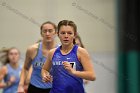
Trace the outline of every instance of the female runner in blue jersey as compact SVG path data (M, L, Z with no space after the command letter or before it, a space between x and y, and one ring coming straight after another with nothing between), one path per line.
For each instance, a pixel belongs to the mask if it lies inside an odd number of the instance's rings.
M45 62L48 57L48 51L51 49L56 47L57 46L54 37L55 39L56 33L56 28L55 24L49 21L44 23L43 23L40 28L41 32L42 39L41 42L37 43L36 43L32 45L27 49L25 61L24 65L22 69L20 80L18 88L18 93L25 93L24 88L25 81L29 71L30 66L32 68L30 82L29 86L27 90L27 93L49 93L52 86L52 83L48 82L49 83L46 83L42 81L41 72L42 66L43 66Z
M52 88L50 92L51 93L84 93L83 83L83 79L92 80L92 81L95 80L95 74L93 69L93 65L88 53L84 48L79 47L76 45L75 44L74 39L77 33L77 28L74 22L67 20L63 20L59 22L58 27L58 36L62 44L61 46L55 49L50 50L50 51L48 54L48 58L44 65L42 69L42 79L47 82L53 82ZM49 73L50 69L52 72L52 74ZM53 81L52 79L53 77Z
M20 64L19 63L20 53L18 49L14 47L11 48L6 50L5 53L6 53L5 58L6 58L4 64L4 65L0 70L0 88L3 88L3 92L1 93L17 93L17 89L19 84L20 77L20 73L22 68Z

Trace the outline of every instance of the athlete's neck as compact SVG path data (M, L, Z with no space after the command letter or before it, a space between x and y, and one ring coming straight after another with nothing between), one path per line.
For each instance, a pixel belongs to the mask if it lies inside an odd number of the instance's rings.
M55 41L50 42L42 41L42 48L45 49L49 50L55 47L56 45Z
M70 44L72 45L68 45L66 46L62 45L61 51L65 53L69 53L73 48L74 44Z
M12 68L17 69L19 65L18 63L11 63L10 61L9 65L10 64Z

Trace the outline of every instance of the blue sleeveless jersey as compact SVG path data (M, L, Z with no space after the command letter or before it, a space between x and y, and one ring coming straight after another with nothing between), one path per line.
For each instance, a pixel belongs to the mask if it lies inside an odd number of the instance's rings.
M10 86L3 89L3 93L17 93L17 89L19 84L20 79L20 75L22 67L20 66L16 69L12 68L10 64L5 65L7 66L7 70L8 70L6 77L4 78L4 82L8 82L11 76L14 76L16 79L16 81Z
M71 52L66 55L63 55L60 50L61 46L57 48L55 52L54 53L52 60L52 69L53 83L52 88L50 93L84 93L83 83L83 79L81 78L79 78L70 74L65 68L64 70L64 67L62 63L65 61L71 62L69 63L73 65L72 66L75 70L80 71L84 70L83 69L82 65L79 61L77 57L77 52L78 46L76 45L74 45L73 50L72 48Z
M30 83L36 87L43 89L51 88L52 87L52 83L48 82L48 83L42 81L41 71L42 67L46 61L46 57L43 56L42 49L42 42L39 43L38 52L36 56L32 62L33 69L30 81Z

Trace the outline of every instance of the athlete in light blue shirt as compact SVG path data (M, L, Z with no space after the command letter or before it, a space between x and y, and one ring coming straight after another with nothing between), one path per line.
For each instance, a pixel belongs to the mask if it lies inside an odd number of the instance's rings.
M19 84L20 76L21 69L21 65L19 65L19 58L20 54L18 49L14 47L13 47L9 49L8 48L7 55L6 65L3 66L0 70L0 88L3 88L3 93L17 93L17 89Z
M15 69L16 68L14 68L9 64L5 65L7 66L7 73L4 79L4 82L8 82L9 81L11 77L15 78L15 80L10 86L6 87L3 89L3 93L17 93L17 89L19 84L20 77L20 73L22 68L21 66L17 66L19 67Z
M48 56L48 51L51 49L56 47L57 46L55 42L55 38L54 40L56 33L56 28L55 24L49 21L44 23L43 23L40 28L41 32L42 39L41 42L34 44L27 49L25 61L24 66L22 70L20 81L18 89L18 93L23 93L24 91L24 87L23 89L25 81L25 80L27 76L27 73L25 72L29 72L29 69L32 64L32 74L30 73L28 74L31 74L30 83L28 88L27 93L49 93L52 86L52 83L48 82L48 83L43 82L41 76L41 71L42 67Z

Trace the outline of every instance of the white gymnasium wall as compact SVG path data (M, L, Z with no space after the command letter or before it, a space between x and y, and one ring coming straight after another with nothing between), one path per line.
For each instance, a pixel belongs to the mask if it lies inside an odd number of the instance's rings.
M116 47L115 40L116 36L114 35L116 34L115 29L115 0L35 0L5 0L0 0L0 12L1 10L0 17L0 47L6 47L15 46L19 47L22 52L24 52L29 45L35 42L40 38L39 29L40 24L41 24L45 21L49 20L55 22L56 24L61 20L65 19L72 20L76 23L78 27L78 31L81 36L84 43L87 49L92 52L110 52L114 51Z
M49 20L55 22L56 24L60 21L64 19L72 20L77 24L78 30L79 33L86 48L90 53L93 60L95 71L97 76L97 80L94 82L90 82L86 87L88 93L115 93L116 78L115 74L116 70L116 65L115 56L116 46L115 15L116 11L115 7L116 7L115 0L0 0L0 48L4 47L8 47L15 46L20 49L21 52L23 56L21 60L21 61L24 60L24 55L26 50L28 46L32 44L42 37L40 37L40 31L39 26L44 22ZM57 41L59 42L58 38Z

